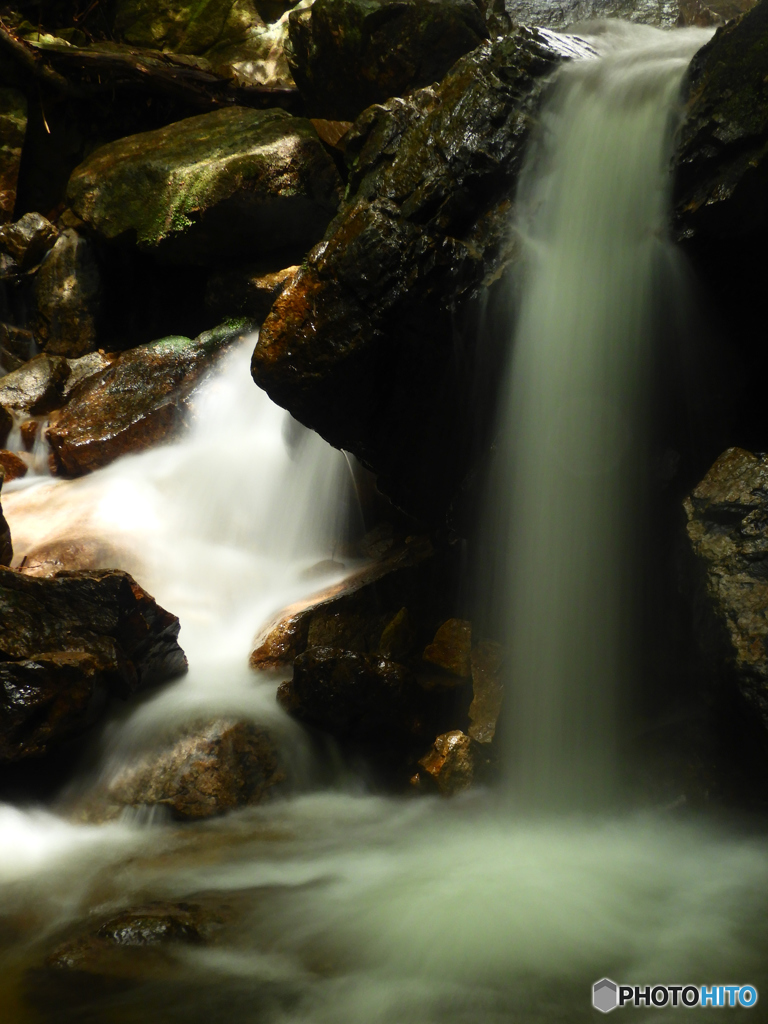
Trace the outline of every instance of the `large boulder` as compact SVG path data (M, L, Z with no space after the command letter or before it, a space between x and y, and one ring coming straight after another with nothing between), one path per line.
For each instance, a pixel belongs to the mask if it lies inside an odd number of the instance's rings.
M111 696L124 697L186 672L186 659L177 641L179 620L163 609L123 571L61 573L51 578L37 578L0 567L0 761L8 762L40 756L93 724Z
M257 258L280 249L301 255L320 238L338 205L341 184L338 171L309 121L294 117L279 109L257 110L235 106L179 121L157 130L123 138L99 148L72 172L67 193L73 210L103 239L134 239L139 246L170 262L209 264L225 258Z
M489 35L480 10L473 0L315 0L311 7L293 12L290 17L288 58L292 73L312 116L341 120L353 119L368 106L440 80L456 61Z
M432 520L442 518L468 471L490 405L478 391L482 358L488 379L497 377L503 346L493 332L490 353L475 345L476 330L462 331L469 301L500 280L518 250L510 231L511 200L543 83L566 54L586 56L588 47L522 27L462 58L438 86L367 110L349 134L346 149L350 170L348 197L325 236L277 300L263 326L251 363L254 379L279 404L338 447L348 450L379 475L379 487L407 511Z
M172 439L188 423L188 398L214 360L228 345L242 337L248 326L241 323L206 332L193 340L182 337L170 337L126 351L95 375L86 377L73 392L69 402L52 417L47 434L51 450L51 467L54 472L69 476L79 476L108 464L120 455L144 450L160 442Z
M768 458L733 447L720 456L686 501L687 533L697 568L694 583L697 634L712 672L735 686L768 733Z
M117 0L113 5L114 16L113 27L116 35L134 45L189 54L202 54L216 46L240 41L246 37L249 28L254 22L261 23L255 0L208 0L202 4L197 0Z

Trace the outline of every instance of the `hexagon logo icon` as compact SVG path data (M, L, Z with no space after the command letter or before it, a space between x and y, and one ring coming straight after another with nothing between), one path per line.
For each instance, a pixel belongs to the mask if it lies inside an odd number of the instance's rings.
M616 1008L618 1004L618 985L609 979L605 978L597 982L593 986L593 992L592 1001L595 1008L603 1013L607 1013Z

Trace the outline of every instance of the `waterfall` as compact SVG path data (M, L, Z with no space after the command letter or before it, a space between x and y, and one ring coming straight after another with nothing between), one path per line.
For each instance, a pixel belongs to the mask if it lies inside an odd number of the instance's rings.
M508 647L509 727L512 770L520 798L537 805L580 804L608 799L617 777L621 702L631 682L637 658L641 558L649 464L649 438L658 329L659 285L670 262L666 232L671 141L679 106L680 83L689 60L707 36L699 30L663 34L650 29L631 30L620 24L597 41L605 53L601 60L573 62L561 71L545 107L538 135L529 151L517 198L517 228L523 242L526 267L501 426L500 461L490 495L494 554L504 553L496 579L502 631Z

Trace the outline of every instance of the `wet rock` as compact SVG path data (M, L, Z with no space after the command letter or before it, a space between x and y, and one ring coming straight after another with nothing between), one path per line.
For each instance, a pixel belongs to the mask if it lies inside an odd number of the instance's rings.
M293 680L281 684L278 690L278 701L291 715L340 739L367 743L377 747L402 744L421 732L421 695L414 676L403 666L380 655L359 653L330 648L311 648L295 659Z
M282 248L302 254L321 236L338 205L341 187L338 171L310 123L278 109L262 110L235 107L181 120L157 130L123 138L98 149L72 173L67 193L72 209L104 239L131 238L166 261L207 265L223 259L256 258Z
M69 228L63 232L45 258L35 279L34 296L35 307L34 330L39 345L49 354L77 358L95 349L97 342L97 331L102 302L102 285L100 271L90 242Z
M490 640L482 640L472 648L471 658L473 697L469 710L470 725L468 731L470 738L481 744L489 744L493 741L503 701L504 689L502 678L503 650L500 644Z
M505 0L506 11L513 21L531 25L538 25L556 29L604 18L617 18L627 21L652 25L667 29L683 25L710 25L733 18L753 5L757 0L714 0L706 4L700 0L564 0L555 4L545 0Z
M214 0L201 4L192 0L118 0L114 6L114 30L117 36L134 45L189 54L202 54L216 46L242 41L253 23L261 23L257 4L249 0Z
M30 360L17 370L0 379L0 405L6 410L18 416L44 414L58 407L63 403L66 384L70 374L70 368L65 358L55 355L41 354Z
M0 566L9 566L13 558L13 549L10 528L4 516L1 504L0 506ZM0 492L6 477L4 465L0 462Z
M0 227L0 251L12 258L19 272L28 272L38 266L59 237L59 231L51 222L38 213L32 212L26 214L14 223Z
M429 538L413 538L411 543L395 547L390 554L299 608L286 610L256 641L250 662L253 669L273 669L287 667L310 646L326 646L366 653L380 653L396 660L410 652L427 631L434 630L434 619L440 616L445 596L451 592L446 580L450 574L435 556Z
M188 421L187 398L224 348L242 336L243 322L204 333L194 340L180 337L167 338L124 352L104 369L80 384L73 393L70 402L52 418L47 434L52 453L51 459L53 472L70 476L78 476L104 466L122 454L140 451L176 436Z
M311 7L290 14L288 58L292 73L312 116L335 120L352 120L366 107L441 79L459 58L479 45L489 35L479 7L470 0L315 0Z
M262 328L251 366L254 379L272 398L335 445L349 451L379 475L378 486L401 508L428 521L442 518L470 468L487 403L472 391L480 356L473 329L465 337L460 329L470 301L499 281L516 256L516 241L509 234L510 204L543 79L561 62L561 52L537 30L520 29L461 58L438 86L366 111L346 138L346 157L351 171L348 196L322 242L309 255L293 282L279 295ZM500 373L500 351L482 357ZM573 54L588 52L573 41Z
M442 624L437 631L433 640L425 649L423 655L424 661L454 676L461 678L469 678L471 674L471 623L465 620L451 619Z
M115 356L109 356L101 351L94 351L80 357L68 359L69 373L63 389L63 396L64 404L69 401L77 388L86 381L94 377L99 373L112 365L115 360Z
M6 323L0 323L0 346L5 352L10 354L22 363L32 358L35 353L35 345L34 336L31 331ZM8 367L9 370L20 368L20 366Z
M222 718L200 725L190 726L164 746L127 763L110 778L103 793L91 802L91 815L100 808L132 806L164 807L178 820L195 820L207 818L241 807L259 804L269 797L274 786L285 781L286 777L275 743L268 731L250 722Z
M23 422L20 426L20 434L23 448L27 452L32 452L36 440L40 432L41 426L40 420L30 419Z
M27 463L15 453L7 450L0 449L0 467L2 467L5 481L10 481L24 477L28 470Z
M765 40L768 33L768 4L761 2L743 17L718 30L713 39L696 54L689 69L686 114L679 136L676 158L676 212L678 234L684 239L700 235L717 238L757 236L768 220L768 103L765 80Z
M23 93L11 88L0 88L0 222L6 223L12 220L15 204L21 157L27 122L27 101Z
M49 749L82 732L97 719L110 695L123 697L177 676L186 670L186 659L178 643L179 619L164 610L123 571L63 573L51 578L37 578L0 568L0 761L13 761L44 755Z
M458 729L437 737L431 749L419 762L420 767L434 783L442 795L449 796L467 790L472 786L475 776L475 768L470 738Z
M696 592L697 634L712 669L734 682L746 702L760 716L764 729L768 729L768 497L768 457L761 457L733 447L722 454L685 502L688 538L697 563Z
M214 317L243 316L260 324L266 317L275 299L298 272L298 266L291 266L277 270L268 270L258 265L214 272L210 277L206 289L206 307Z
M343 153L345 148L345 139L351 128L353 123L348 121L344 121L312 118L311 121L320 138L326 145Z

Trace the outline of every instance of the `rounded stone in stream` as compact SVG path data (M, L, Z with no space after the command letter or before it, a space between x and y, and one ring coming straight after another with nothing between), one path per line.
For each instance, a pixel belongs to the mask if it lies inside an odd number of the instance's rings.
M86 799L80 813L89 820L103 820L124 807L163 807L179 820L197 820L211 817L241 807L259 804L271 795L272 787L287 780L276 745L268 731L252 723L229 718L219 718L203 724L190 725L156 749L138 755L116 770L95 793Z

